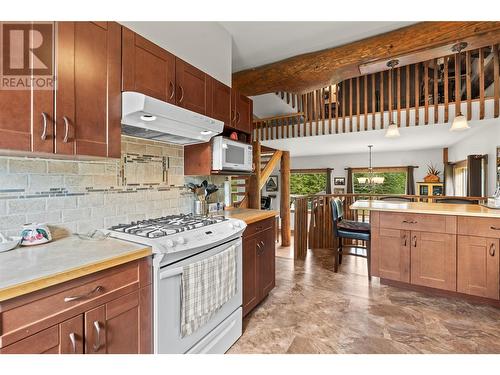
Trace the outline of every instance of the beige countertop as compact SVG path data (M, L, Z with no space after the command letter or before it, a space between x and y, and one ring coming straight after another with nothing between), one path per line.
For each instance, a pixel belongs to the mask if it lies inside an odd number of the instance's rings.
M415 202L393 202L373 200L358 200L349 207L352 209L360 209L370 211L401 212L406 213L435 214L443 215L466 216L500 218L500 210L496 209L492 209L479 205L435 203Z
M273 217L279 216L279 212L272 210L246 209L248 208L231 208L224 211L225 217L238 219L243 220L246 224L250 224L266 219Z
M28 247L20 247L11 251L0 253L0 301L2 301L35 291L96 272L145 257L152 254L151 248L142 245L109 238L101 241L84 241L73 235L58 239L46 244Z

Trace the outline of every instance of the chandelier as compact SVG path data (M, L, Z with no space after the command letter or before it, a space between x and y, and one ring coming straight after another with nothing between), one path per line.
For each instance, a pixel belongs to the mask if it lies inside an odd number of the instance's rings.
M372 187L375 185L379 185L384 183L385 179L384 177L374 175L372 164L372 149L373 145L368 145L369 149L369 160L368 177L358 177L357 180L359 184L368 185Z

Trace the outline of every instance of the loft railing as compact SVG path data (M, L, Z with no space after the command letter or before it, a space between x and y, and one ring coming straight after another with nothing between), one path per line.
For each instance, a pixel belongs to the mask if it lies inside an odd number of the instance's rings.
M333 227L330 200L337 197L343 201L345 219L363 222L369 222L370 215L368 211L364 210L352 210L348 208L357 200L378 199L391 195L371 194L348 194L336 195L317 195L296 197L293 202L294 222L294 255L295 259L305 259L308 249L334 249L337 245L337 240L333 234ZM428 201L429 197L414 195L398 195L398 197L408 198L415 202ZM460 199L464 199L482 203L487 199L483 197L460 197ZM442 196L438 198L458 198Z
M495 45L481 48L405 66L352 78L305 94L277 93L284 100L297 106L299 113L254 120L254 140L267 140L371 130L386 128L392 119L399 127L415 126L450 122L461 111L469 120L498 117L500 113L500 84L499 45Z

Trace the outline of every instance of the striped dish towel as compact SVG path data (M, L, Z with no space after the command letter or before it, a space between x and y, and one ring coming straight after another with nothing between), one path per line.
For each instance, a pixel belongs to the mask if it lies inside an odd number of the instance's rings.
M225 303L235 295L237 290L237 254L235 245L211 257L186 266L183 269L181 291L182 289L181 306L181 336L184 337L193 333L209 321L212 317L221 307Z

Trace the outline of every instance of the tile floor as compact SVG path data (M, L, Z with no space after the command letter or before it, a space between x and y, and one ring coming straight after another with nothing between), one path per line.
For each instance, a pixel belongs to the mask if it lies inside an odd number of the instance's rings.
M333 273L333 259L327 250L310 251L306 261L293 261L291 248L278 248L276 262L276 287L260 305L244 319L242 336L233 346L228 353L240 354L245 353L500 353L500 309L482 305L475 305L453 298L443 298L381 285L376 277L368 284L366 273L366 260L347 256L338 274Z

